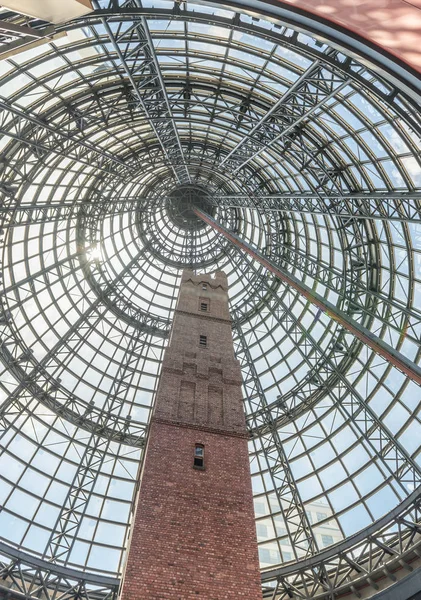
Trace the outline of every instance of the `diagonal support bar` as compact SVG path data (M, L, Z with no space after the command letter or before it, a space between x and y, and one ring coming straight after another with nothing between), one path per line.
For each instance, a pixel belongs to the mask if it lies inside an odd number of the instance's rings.
M324 106L350 83L349 79L344 80L337 72L331 72L328 77L322 64L316 61L301 76L266 114L262 117L221 162L220 166L225 165L235 174L251 161L280 139L293 134Z
M4 98L0 96L0 134L32 148L39 158L47 156L51 153L68 159L75 160L84 165L98 169L108 174L112 174L124 180L125 174L131 175L135 171L135 166L118 157L97 145L92 144L81 136L71 129L56 126L47 122L29 110L20 108Z
M316 193L284 193L265 196L261 194L253 198L249 195L237 195L227 196L219 195L209 198L213 205L229 208L257 210L261 212L288 212L292 213L321 215L331 218L352 218L356 219L420 223L421 217L421 192L415 192L333 193L327 194L320 191Z
M253 198L248 194L226 195L220 194L207 197L208 202L217 208L254 210L263 213L289 213L310 214L342 219L373 220L406 223L421 223L421 192L382 192L362 193L354 192L341 194L307 193L294 193L263 195ZM90 207L93 201L65 201L60 198L34 204L23 203L0 207L0 218L4 215L8 216L8 222L2 225L7 228L66 220L77 216L77 211ZM125 195L113 197L98 194L104 213L111 211L114 215L147 207L152 199L147 196ZM172 199L166 195L154 196L154 202L164 204ZM7 193L6 189L2 190L0 184L0 192Z
M160 145L167 161L179 183L191 183L191 179L168 96L153 42L148 26L146 18L142 17L130 31L136 32L136 39L125 38L114 33L106 18L102 18L101 22L131 86L137 106L142 110ZM136 50L141 58L140 70L141 78L129 65L127 54L128 49L132 43L136 43ZM97 0L94 0L94 5L97 9L101 8ZM135 0L136 7L139 3ZM130 54L134 54L133 48Z
M293 275L276 265L256 249L231 232L205 212L197 208L192 208L195 214L214 229L220 233L233 244L247 253L281 280L299 293L347 330L401 371L421 386L421 368L370 331L358 323L348 315L306 285Z
M254 142L257 132L264 127L265 123L269 122L274 115L281 110L282 106L292 99L295 95L316 73L321 67L320 62L318 61L312 64L288 90L272 107L253 127L249 133L239 141L236 145L221 162L221 166L232 159L237 158L238 161L240 156L240 151L245 155L247 154L246 148L241 151L242 147L248 145L251 147ZM247 149L250 155L250 148Z

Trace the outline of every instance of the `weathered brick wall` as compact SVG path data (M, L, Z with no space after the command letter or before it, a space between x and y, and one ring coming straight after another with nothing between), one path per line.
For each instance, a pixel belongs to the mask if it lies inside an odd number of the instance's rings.
M173 600L241 598L245 600L262 600L258 562L246 432L241 395L241 376L238 363L234 357L227 299L227 280L222 272L214 278L185 271L183 277L170 344L165 356L141 479L139 496L133 524L121 600L169 599ZM205 470L193 468L195 444L205 445ZM202 314L199 304L201 297L210 301L210 311ZM200 334L209 336L207 349L199 347Z

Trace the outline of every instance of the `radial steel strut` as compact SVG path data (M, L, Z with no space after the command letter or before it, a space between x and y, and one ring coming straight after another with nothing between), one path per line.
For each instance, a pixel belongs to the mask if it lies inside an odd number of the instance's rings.
M195 214L232 243L246 252L258 262L286 284L297 291L309 301L320 309L381 356L421 386L421 368L370 331L362 326L349 316L309 287L293 275L272 262L269 258L265 257L260 251L244 241L238 236L231 232L205 212L197 208L192 208Z

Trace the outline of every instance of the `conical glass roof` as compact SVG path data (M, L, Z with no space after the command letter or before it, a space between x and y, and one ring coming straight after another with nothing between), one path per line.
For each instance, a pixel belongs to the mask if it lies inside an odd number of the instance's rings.
M100 0L93 14L55 29L64 35L0 61L1 268L0 371L0 551L5 565L14 551L92 576L120 577L143 445L183 269L228 273L235 352L242 365L258 540L265 594L282 598L312 581L307 597L321 598L370 577L412 549L411 531L396 523L399 515L410 524L418 521L417 491L421 478L420 386L195 215L197 206L417 365L420 360L421 311L420 106L368 64L275 18L240 13L231 7L188 2L107 2ZM323 586L335 568L344 575ZM4 11L2 17L18 24L23 19ZM366 565L360 572L351 565L360 559Z

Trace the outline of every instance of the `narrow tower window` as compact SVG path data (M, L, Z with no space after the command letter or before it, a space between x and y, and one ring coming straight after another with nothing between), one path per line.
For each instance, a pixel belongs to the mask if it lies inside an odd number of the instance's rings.
M195 445L194 458L194 468L199 469L203 469L205 468L204 461L204 446L201 444L197 444Z
M207 336L203 335L200 335L199 342L200 347L204 347L203 348L207 347Z
M209 302L205 300L201 300L200 303L200 310L203 312L208 312L209 310Z
M208 284L204 283L202 285L202 290L207 290L207 285Z

